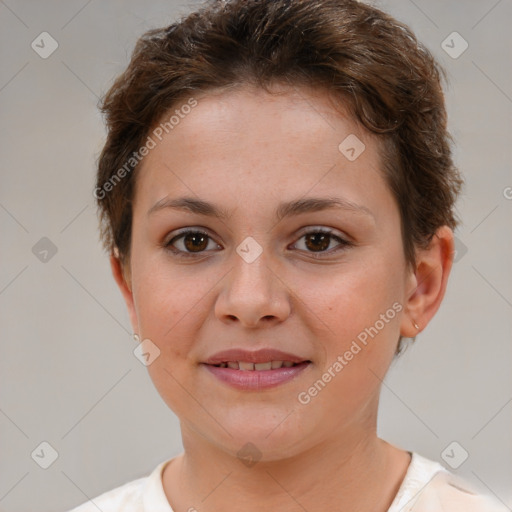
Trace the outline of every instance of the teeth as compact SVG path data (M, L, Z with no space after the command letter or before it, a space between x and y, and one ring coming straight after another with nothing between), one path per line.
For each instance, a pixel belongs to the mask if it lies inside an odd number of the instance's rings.
M270 362L260 363L255 363L254 366L255 370L271 370L272 364L271 360Z
M230 361L228 362L223 362L216 366L223 368L228 368L240 370L251 371L269 370L274 369L278 369L282 367L288 368L293 366L296 364L290 361L270 361L262 363L256 363L240 361Z

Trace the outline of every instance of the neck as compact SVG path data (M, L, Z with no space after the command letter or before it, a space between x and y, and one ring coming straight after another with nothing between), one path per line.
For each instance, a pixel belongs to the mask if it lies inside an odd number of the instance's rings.
M336 438L314 445L309 449L289 458L270 461L263 458L254 465L248 465L181 426L185 451L165 468L163 479L164 489L173 509L178 512L196 509L206 512L222 510L228 512L242 509L246 512L260 511L266 505L270 509L291 510L337 510L342 502L344 510L384 512L388 509L405 475L410 459L409 455L378 438L374 428L369 432L362 429L337 433Z

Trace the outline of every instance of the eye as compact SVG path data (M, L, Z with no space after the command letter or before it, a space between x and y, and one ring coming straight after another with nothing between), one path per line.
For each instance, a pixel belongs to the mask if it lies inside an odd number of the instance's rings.
M354 245L354 244L334 234L332 230L325 228L315 228L303 233L299 240L303 238L305 239L304 245L306 248L306 252L310 253L315 258L320 258L327 252L327 254L337 253L338 251L343 250L347 247ZM339 242L338 247L333 250L327 251L333 239Z
M210 242L219 247L213 240L207 232L197 229L187 229L182 231L167 242L163 242L163 247L171 252L178 257L193 257L201 254L207 250ZM324 228L315 228L303 233L299 240L305 238L305 249L300 249L305 251L315 258L322 258L324 253L330 254L335 253L346 248L354 244L334 234L332 230ZM327 251L333 240L338 241L338 247L333 250Z
M214 242L209 235L205 231L188 229L183 231L164 244L164 247L179 257L193 257L197 254L201 254L208 246L208 241ZM175 248L174 244L178 242L182 247ZM219 245L214 243L214 245Z

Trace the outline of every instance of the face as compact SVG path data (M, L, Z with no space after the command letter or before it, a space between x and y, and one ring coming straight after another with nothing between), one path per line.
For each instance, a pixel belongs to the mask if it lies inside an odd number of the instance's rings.
M131 256L125 294L134 331L158 347L160 354L147 368L164 402L176 413L186 433L234 455L250 441L270 460L299 453L318 443L363 436L374 428L380 383L389 366L405 322L405 305L417 283L414 274L407 271L403 250L398 208L381 174L377 141L332 105L320 91L283 89L276 97L256 89L248 89L196 96L197 105L161 138L145 158L137 180L133 212ZM231 349L245 350L276 349L305 362L291 368L264 370L261 377L238 368L212 368L204 363L216 354ZM208 215L206 210L171 207L170 202L185 197L206 202L225 214L224 218ZM340 205L320 208L319 203L328 199L337 199ZM267 353L268 362L286 357ZM303 208L282 206L300 200ZM244 360L250 357L233 355L226 359Z

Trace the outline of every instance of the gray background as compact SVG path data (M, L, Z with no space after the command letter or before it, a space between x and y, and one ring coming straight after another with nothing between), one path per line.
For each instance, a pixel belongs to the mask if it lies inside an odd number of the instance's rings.
M178 421L155 390L144 366L132 354L135 347L126 310L99 242L93 196L95 162L103 142L104 128L96 107L98 98L127 63L136 38L147 29L170 23L176 16L187 12L192 3L171 1L114 0L30 1L0 0L0 140L1 158L0 221L2 230L0 280L1 335L0 380L0 511L64 511L116 486L149 473L160 462L182 452ZM450 76L447 98L450 126L457 145L455 156L468 184L457 208L464 223L457 232L459 251L443 306L412 348L394 364L383 385L379 430L380 437L447 465L440 453L455 440L470 454L457 471L485 493L493 493L511 508L512 445L510 431L512 410L511 361L511 317L512 205L511 156L511 118L512 106L510 21L512 17L511 0L450 1L392 0L375 3L408 24L444 65ZM43 60L30 46L42 31L48 31L60 46L51 56ZM455 60L440 45L455 30L469 43L469 48ZM42 237L50 239L58 251L44 262L31 250ZM43 470L39 464L51 451L43 446L45 457L30 456L48 442L59 455L51 466ZM461 448L456 447L454 457L461 457Z

